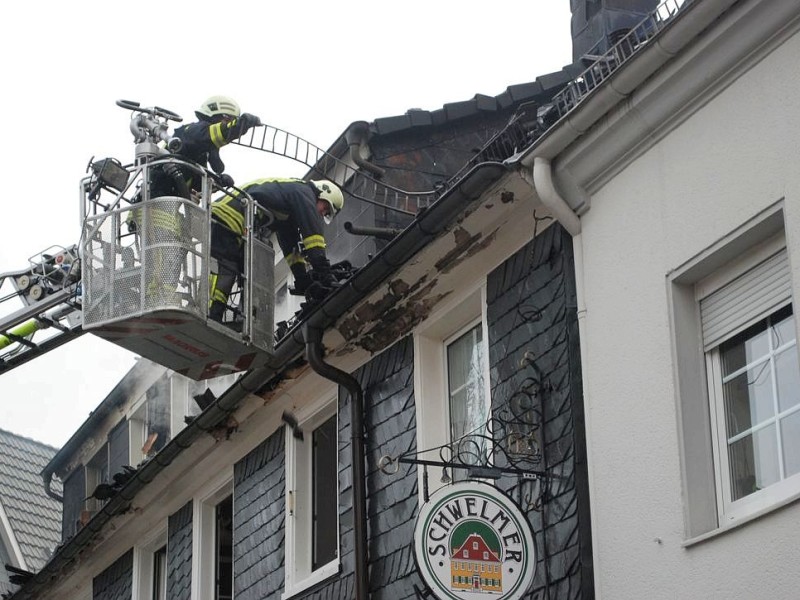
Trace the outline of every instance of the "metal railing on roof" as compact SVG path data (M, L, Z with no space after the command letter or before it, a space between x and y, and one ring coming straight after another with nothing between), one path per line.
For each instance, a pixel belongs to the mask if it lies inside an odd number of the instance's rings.
M677 13L696 0L664 0L660 5L636 26L619 39L608 51L598 57L588 57L594 59L593 63L553 98L553 104L559 119L567 114L603 83L656 35L666 27Z
M636 26L625 34L603 55L589 58L593 60L590 66L555 95L549 103L540 106L533 102L521 105L506 126L495 134L464 166L445 183L443 190L449 189L472 168L482 162L503 162L532 144L572 110L595 89L607 80L611 75L669 23L681 9L697 0L665 0L659 6Z
M413 192L403 190L380 181L368 174L299 137L286 131L267 125L256 127L234 143L243 146L286 157L306 165L312 170L340 185L347 193L360 200L398 212L413 215L426 208L453 186L473 167L482 162L502 162L533 143L551 127L576 107L670 23L678 12L698 0L664 0L654 11L624 35L604 55L585 57L593 60L590 66L558 92L546 106L550 114L538 116L535 104L522 105L505 127L489 139L480 151L442 185L433 190Z
M380 181L366 173L307 141L287 131L268 125L262 125L256 127L233 143L291 159L307 166L321 177L331 180L352 196L360 200L397 212L413 216L439 198L440 190L434 190L414 192L406 191Z

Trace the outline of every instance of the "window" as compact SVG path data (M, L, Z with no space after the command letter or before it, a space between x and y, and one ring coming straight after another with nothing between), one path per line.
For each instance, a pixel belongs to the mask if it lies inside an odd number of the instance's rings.
M747 521L800 497L800 374L792 300L791 272L784 233L782 207L778 203L668 275L676 376L687 545Z
M142 543L134 548L134 556L133 567L134 573L132 581L132 597L138 600L167 600L167 534L166 529L161 529L153 535L147 535Z
M215 600L231 600L233 596L233 496L229 495L215 507L215 536L214 540L215 558L214 564L215 570Z
M145 458L162 449L170 439L170 412L171 404L170 379L164 376L146 391L145 416L146 439L145 444Z
M800 372L797 352L795 320L790 299L790 275L787 252L785 247L699 301L706 352L719 507L727 520L734 519L778 501L781 496L780 484L800 472Z
M479 321L446 345L449 420L451 441L464 440L459 446L459 452L471 463L479 463L485 452L485 440L481 439L480 443L476 445L476 439L469 434L482 433L489 415L489 408L486 398L485 366L486 360L483 341L482 323Z
M194 517L193 528L196 534L193 538L192 569L193 576L191 598L198 600L230 600L233 596L233 525L234 505L229 472L225 472L208 486L207 491L194 501Z
M172 395L170 387L171 378L163 376L146 389L143 395L133 406L129 422L130 448L130 461L132 465L136 465L149 458L165 446L171 437L171 413Z
M152 596L153 600L166 600L167 596L167 546L162 546L152 554L153 571L152 586Z
M299 426L297 430L287 429L287 523L286 527L287 553L286 582L284 597L288 597L337 573L339 569L338 486L338 424L335 399L320 406L313 408L304 415L297 415Z
M466 295L446 303L418 329L415 336L415 383L418 448L427 451L422 458L440 461L439 452L433 450L444 444L458 442L456 448L465 463L482 463L486 453L485 440L468 436L472 432L483 432L490 413L490 393L485 308L485 289L482 285L468 291ZM465 470L459 469L442 475L442 479L464 480L467 475ZM428 481L433 482L440 480L438 476Z

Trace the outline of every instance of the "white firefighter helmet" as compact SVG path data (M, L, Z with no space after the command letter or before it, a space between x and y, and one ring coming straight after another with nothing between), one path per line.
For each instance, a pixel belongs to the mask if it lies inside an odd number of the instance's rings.
M212 119L218 115L227 115L235 118L240 116L241 112L238 103L230 97L224 96L211 96L204 101L195 113L199 119L206 120Z
M344 198L341 189L335 184L327 180L312 180L311 182L319 193L319 198L329 204L331 210L329 215L325 217L326 224L329 223L343 207L344 203Z

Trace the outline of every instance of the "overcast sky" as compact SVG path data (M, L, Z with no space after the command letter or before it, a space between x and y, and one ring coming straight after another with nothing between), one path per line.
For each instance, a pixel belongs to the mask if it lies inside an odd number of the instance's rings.
M571 60L569 0L502 0L489 4L447 0L387 2L341 0L337 2L227 2L137 0L131 3L77 0L70 2L13 2L4 6L6 29L0 38L4 91L0 96L4 142L0 150L0 166L7 191L1 203L0 273L26 268L29 258L52 246L76 244L80 235L78 184L91 157L115 156L126 164L133 159L133 139L128 127L131 113L114 105L118 98L171 109L190 121L200 101L213 94L229 95L264 122L293 133L325 149L354 121L403 114L410 108L439 109L443 104L472 98L477 93L496 96L508 87L560 69ZM0 428L56 446L66 441L134 363L133 355L90 334L0 376ZM303 175L306 167L252 150L229 146L221 152L228 171L239 183L258 177Z

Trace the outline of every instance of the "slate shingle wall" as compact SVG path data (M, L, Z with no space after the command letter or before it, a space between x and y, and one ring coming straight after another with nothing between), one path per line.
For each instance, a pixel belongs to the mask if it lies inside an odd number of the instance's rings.
M406 466L400 474L388 477L377 469L378 459L385 454L395 455L416 448L413 385L413 345L409 337L388 349L354 374L363 386L365 397L365 421L367 432L367 472L370 567L370 587L373 600L402 598L410 595L415 577L411 543L416 512L416 467ZM234 536L235 594L238 599L277 599L283 591L285 557L284 543L285 470L284 435L281 428L234 467ZM352 502L350 404L349 395L340 388L338 410L340 558L343 573L296 597L318 600L353 597L354 589L354 546Z
M132 600L132 592L133 550L130 550L93 580L93 600Z
M282 427L235 465L234 474L234 594L237 600L259 600L279 597L284 585L285 477L285 450L284 429Z
M415 415L413 341L411 337L406 337L373 359L354 374L365 390L365 419L367 454L366 468L368 500L367 504L368 518L370 569L369 586L373 600L394 600L407 597L413 593L413 584L420 582L414 566L413 549L413 533L417 512L417 470L415 465L403 465L395 475L386 475L378 469L380 458L385 455L397 456L416 450L416 424Z
M487 280L487 309L493 409L497 410L516 392L525 388L525 381L543 376L546 389L542 392L544 425L542 434L544 468L547 474L562 477L549 480L541 510L527 510L536 541L537 571L529 598L556 598L564 600L593 597L591 585L591 548L588 512L588 489L583 441L583 418L571 239L558 225L552 225L492 273ZM521 489L518 480L503 477L497 484L517 500L535 490L529 482ZM521 365L526 352L536 365Z
M190 600L191 596L193 518L193 506L191 500L185 506L168 518L167 573L167 597L171 600Z
M530 378L538 376L536 367L519 365L526 352L541 371L548 389L543 402L543 469L562 478L550 480L543 507L526 509L534 529L538 563L533 586L526 599L592 599L591 549L588 510L588 493L583 442L581 387L571 243L568 234L554 224L488 276L487 310L493 408L498 409ZM413 452L416 448L415 400L413 386L413 342L409 336L383 352L353 374L364 388L368 504L369 586L372 600L401 600L417 597L415 589L424 587L416 571L413 554L413 533L417 512L417 468L404 464L396 475L386 475L377 468L381 456ZM284 436L280 430L235 466L235 546L236 598L278 599L282 593L284 574ZM354 585L352 490L350 463L350 398L342 388L339 393L339 467L341 575L297 597L316 600L352 597ZM515 478L504 477L497 483L515 499L536 491L527 484L522 489Z

